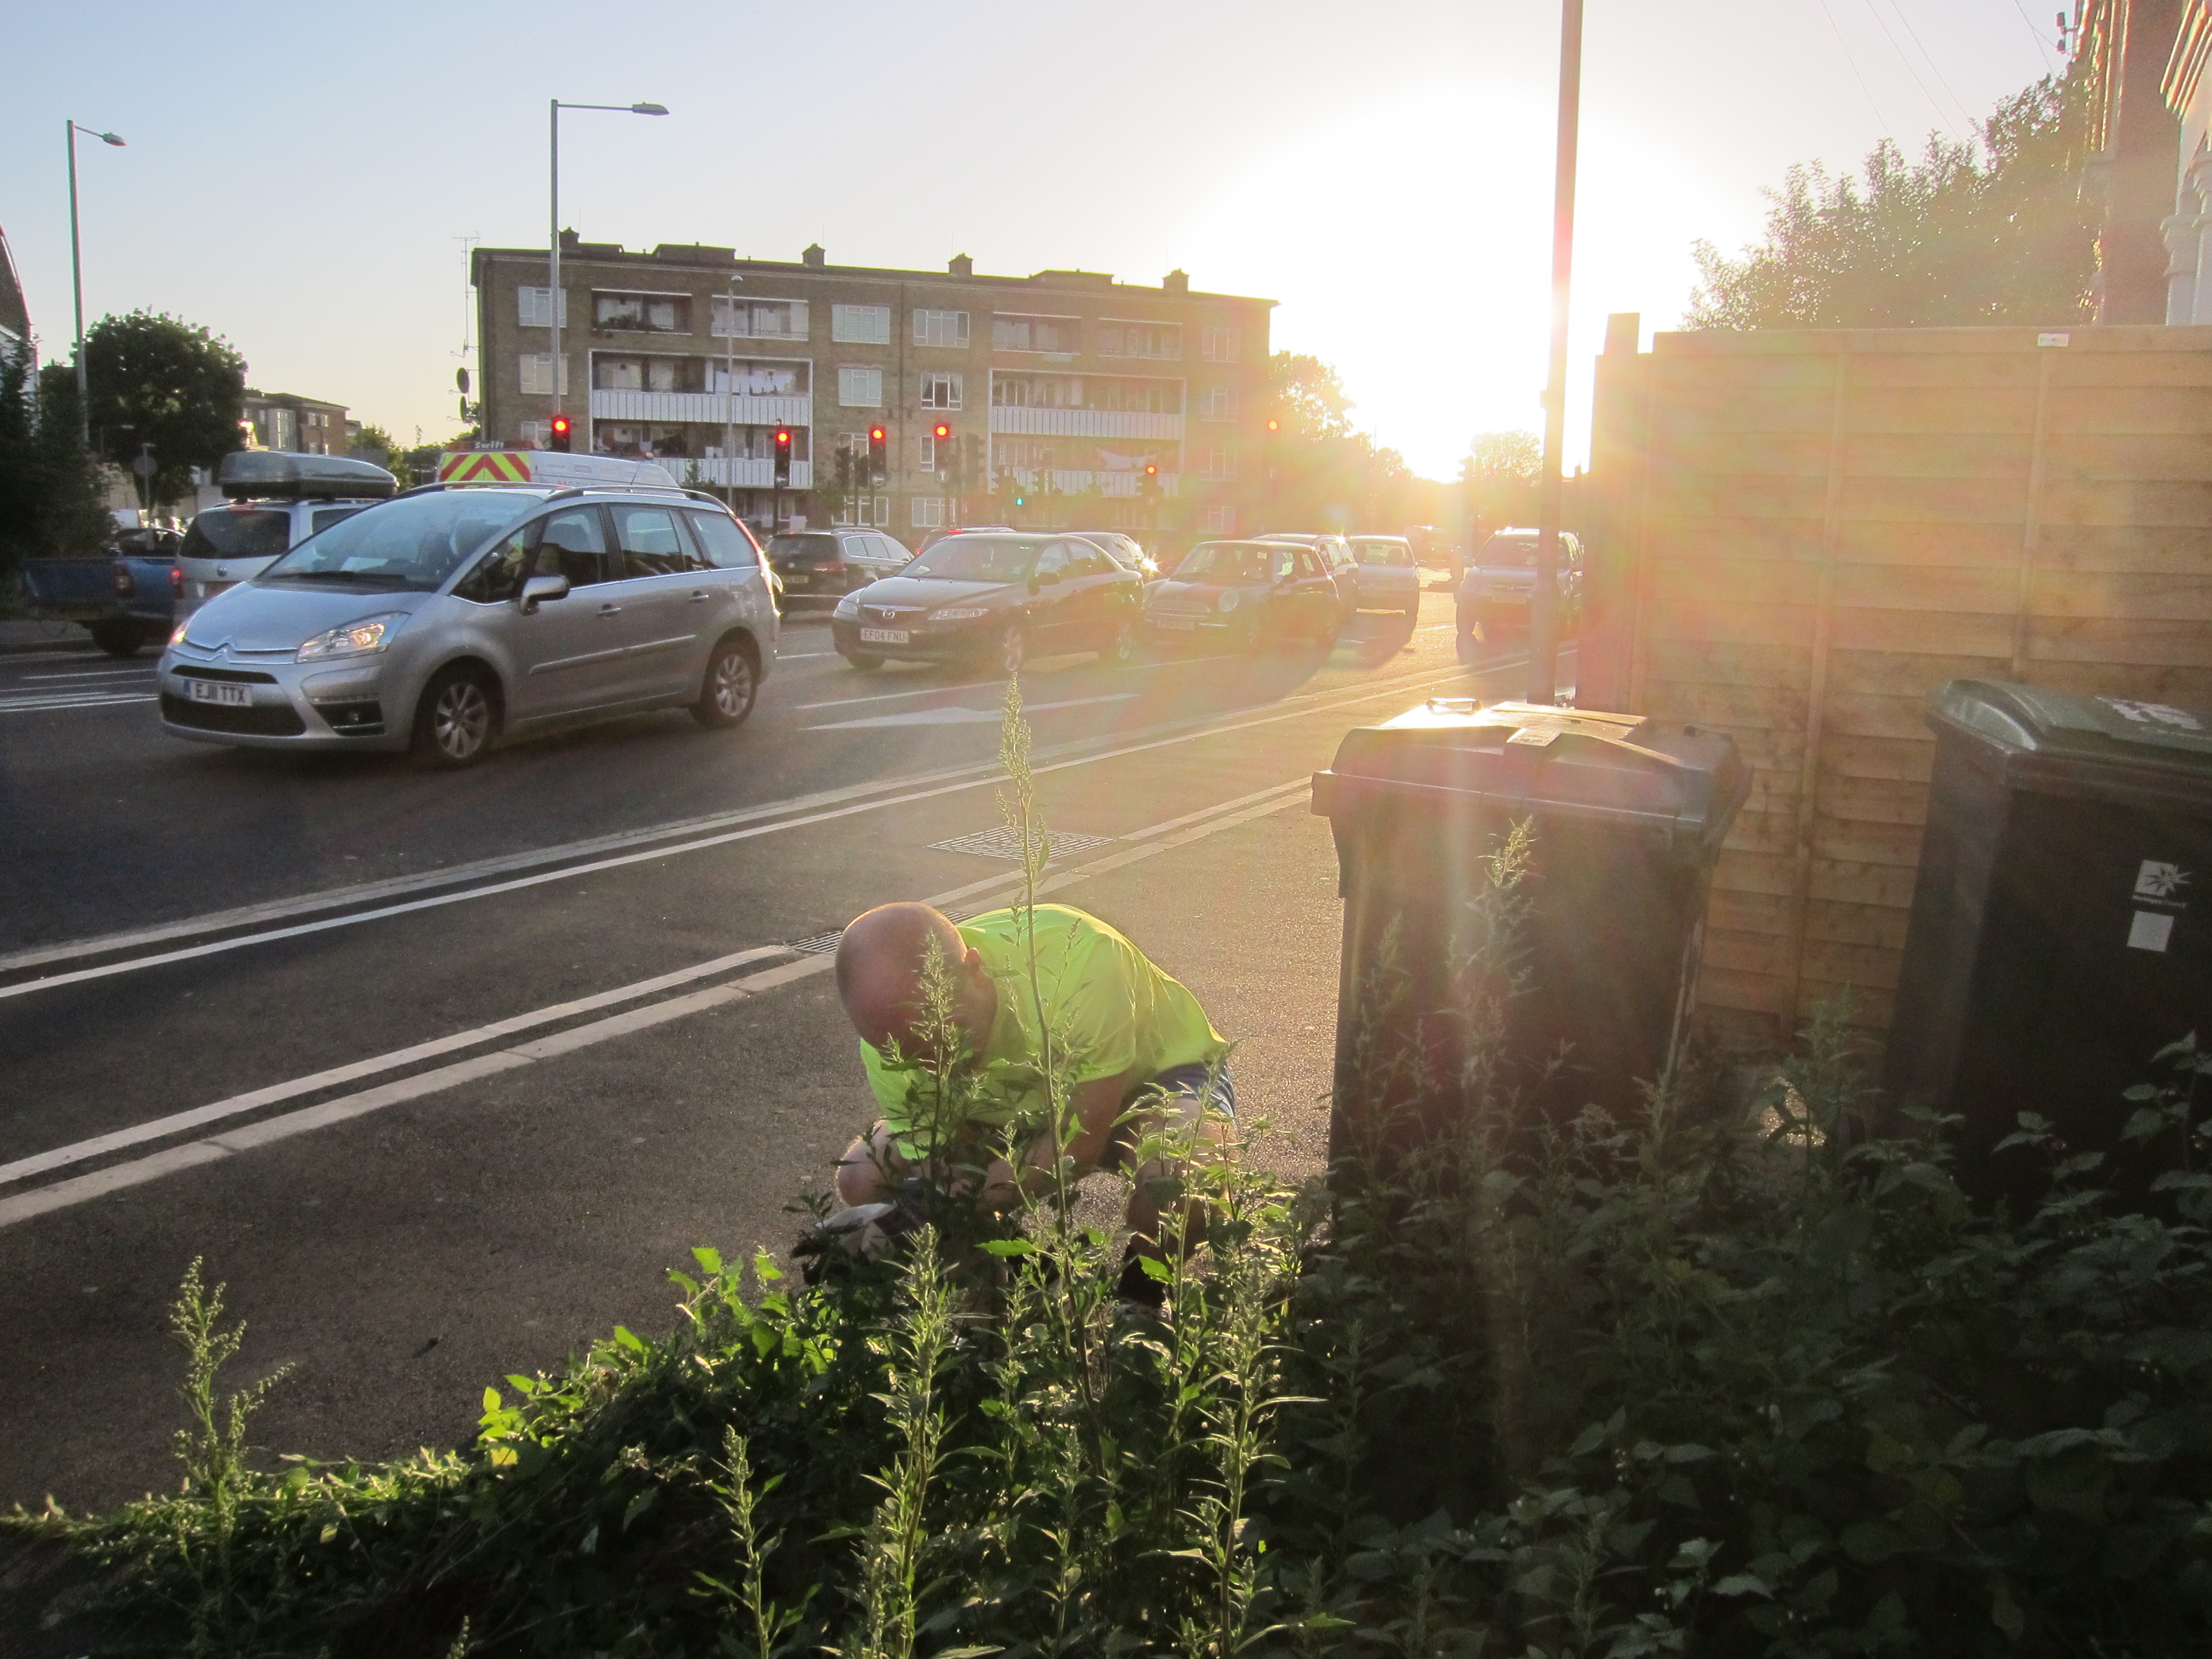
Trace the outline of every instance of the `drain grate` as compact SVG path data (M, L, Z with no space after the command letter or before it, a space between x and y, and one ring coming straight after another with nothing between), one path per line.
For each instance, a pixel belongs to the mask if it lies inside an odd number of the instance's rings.
M932 844L932 849L967 854L1019 862L1022 855L1021 842L1016 833L1004 825ZM1048 838L1051 855L1054 859L1113 844L1114 838L1054 831Z
M788 948L796 954L812 956L830 954L835 951L842 938L842 928L810 937L793 943Z

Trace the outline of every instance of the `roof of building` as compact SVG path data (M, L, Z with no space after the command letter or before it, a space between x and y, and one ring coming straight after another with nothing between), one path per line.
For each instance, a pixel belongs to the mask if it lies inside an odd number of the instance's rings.
M1001 288L1073 289L1088 292L1119 292L1172 298L1226 301L1272 307L1280 302L1255 296L1197 291L1188 288L1188 277L1179 270L1156 285L1118 282L1110 273L1062 270L1041 270L1026 277L980 275L954 267L969 264L967 255L957 256L944 271L861 266L833 266L814 259L783 261L740 258L732 248L710 245L661 243L649 252L629 252L620 243L583 242L572 230L562 232L562 258L604 264L632 264L646 268L674 264L711 269L991 286ZM548 258L545 248L477 247L472 260Z
M29 325L27 302L3 228L0 228L0 329L18 337L28 335Z

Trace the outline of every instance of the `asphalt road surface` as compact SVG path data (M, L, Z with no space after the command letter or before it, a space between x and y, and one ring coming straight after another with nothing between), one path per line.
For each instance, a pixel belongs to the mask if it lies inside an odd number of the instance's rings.
M500 751L473 772L434 775L392 757L275 755L182 744L158 731L151 667L70 651L0 657L0 1304L11 1352L0 1431L0 1502L99 1506L168 1483L180 1354L163 1331L167 1304L195 1256L250 1328L235 1382L290 1364L254 1437L266 1449L376 1458L468 1438L487 1382L550 1365L617 1322L665 1329L676 1297L664 1273L705 1243L732 1254L791 1242L793 1196L823 1186L836 1153L869 1114L855 1048L824 971L836 927L869 904L917 896L970 912L1005 900L1016 867L992 845L1001 678L932 668L858 673L834 656L819 619L792 622L753 720L735 732L705 732L681 713L647 716ZM1328 825L1309 816L1306 782L1346 731L1437 695L1520 695L1511 645L1471 670L1455 663L1447 599L1431 595L1420 623L1363 616L1335 651L1152 660L1115 671L1085 655L1033 663L1024 678L1046 821L1055 836L1054 895L1105 915L1194 989L1238 1048L1239 1103L1274 1127L1261 1155L1293 1174L1318 1167L1333 1025L1339 918Z

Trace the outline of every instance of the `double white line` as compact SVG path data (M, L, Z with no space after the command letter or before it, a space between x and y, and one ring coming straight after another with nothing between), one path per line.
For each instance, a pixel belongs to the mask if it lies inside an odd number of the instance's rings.
M0 1200L0 1228L350 1119L758 995L829 970L835 958L825 954L783 961L775 967L558 1030L527 1042L495 1047L459 1060L190 1141ZM8 1184L259 1111L265 1108L627 1003L641 1001L768 958L792 957L790 946L757 947L179 1112L0 1165L0 1184ZM1310 782L1303 776L1133 832L1121 839L1128 845L1083 864L1049 872L1038 888L1042 896L1304 801ZM941 908L960 903L967 913L1019 892L1019 875L1001 872L924 901Z

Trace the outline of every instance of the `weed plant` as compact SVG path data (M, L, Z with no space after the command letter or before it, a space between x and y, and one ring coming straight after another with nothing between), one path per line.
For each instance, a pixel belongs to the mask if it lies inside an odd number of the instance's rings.
M2022 1214L1978 1211L1954 1182L1942 1121L1873 1121L1842 1010L1826 1010L1748 1111L1726 1109L1690 1078L1665 1079L1631 1121L1538 1113L1555 1079L1516 1071L1503 1041L1525 973L1525 830L1497 848L1458 921L1450 1014L1468 1039L1454 1079L1392 1035L1414 982L1382 953L1347 1042L1358 1097L1401 1103L1352 1125L1332 1195L1285 1189L1253 1158L1182 1163L1193 1237L1164 1241L1163 1311L1117 1302L1118 1241L1072 1218L1066 1167L1000 1220L972 1202L979 1169L945 1132L926 1219L893 1253L796 1288L765 1253L744 1267L702 1248L666 1337L617 1329L559 1370L488 1389L475 1443L379 1466L248 1462L244 1434L258 1388L217 1407L214 1370L238 1344L195 1271L179 1304L191 1416L179 1490L98 1517L19 1514L9 1524L109 1567L118 1619L152 1650L196 1655L841 1656L874 1659L1139 1655L1436 1656L2178 1655L2212 1650L2212 1148L2194 1093L2212 1060L2180 1043L2134 1099L2129 1139L2166 1160L2152 1212L2123 1211L2097 1185L2102 1166L2027 1116L2004 1155L2038 1162L2045 1194ZM1034 903L1048 848L1030 795L1017 690L1008 704L1009 813L1030 848L1024 903ZM945 1127L963 1109L959 1067L915 1071ZM1001 1156L1043 1123L1009 1127ZM1447 1090L1467 1109L1425 1112Z

